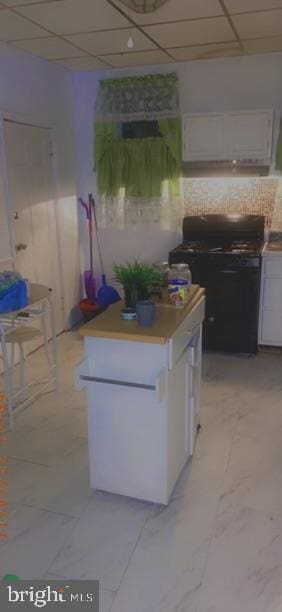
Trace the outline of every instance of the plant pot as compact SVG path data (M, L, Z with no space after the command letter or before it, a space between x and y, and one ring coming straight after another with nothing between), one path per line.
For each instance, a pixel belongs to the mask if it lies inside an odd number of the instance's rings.
M149 297L149 293L147 289L143 288L129 287L131 288L124 288L124 293L125 307L128 308L132 308L136 309L136 305L137 301L142 300L147 300Z
M124 288L124 295L125 307L127 308L131 308L135 309L136 307L137 296L135 287L132 287L128 288Z

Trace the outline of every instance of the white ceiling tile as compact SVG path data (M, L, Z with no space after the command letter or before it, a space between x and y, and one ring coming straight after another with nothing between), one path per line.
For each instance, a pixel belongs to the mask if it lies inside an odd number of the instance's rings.
M178 61L200 59L209 59L217 57L221 57L238 55L242 55L242 50L239 44L230 42L231 43L223 43L204 45L189 47L183 47L168 49L169 53Z
M114 67L132 66L165 63L172 61L166 54L160 50L154 50L156 51L139 52L135 52L120 54L104 56L100 58L108 62Z
M282 51L282 35L268 38L255 39L251 40L244 40L244 48L246 53L264 53L276 51Z
M153 12L145 14L145 13L140 14L133 11L129 11L119 0L114 0L118 6L122 8L127 14L131 16L134 21L139 24L150 24L175 21L181 20L207 17L223 15L223 11L218 0L170 0L157 10Z
M74 46L67 42L59 38L55 37L49 37L51 38L36 39L21 41L13 44L17 47L27 52L37 55L46 59L53 59L70 57L77 57L85 54L74 47Z
M240 37L244 39L264 37L280 35L282 31L282 10L276 10L274 11L267 11L237 15L233 16L233 21Z
M48 32L47 32L38 26L33 24L27 20L20 16L14 13L7 9L1 10L0 23L0 40L3 41L17 40L37 37L41 37L48 36Z
M128 20L124 17L104 0L61 0L57 2L35 4L17 9L23 14L28 17L57 34L71 34L81 32L87 32L105 29L111 29L129 26Z
M144 30L163 47L186 46L187 44L192 45L234 40L235 37L226 17L218 17L216 18L191 21L178 22L171 24L163 24L159 25L145 26Z
M21 6L29 4L33 4L43 2L48 2L49 0L1 0L1 3L8 7L14 7ZM59 2L61 0L52 0L50 1L55 1Z
M61 65L72 70L81 71L87 71L104 70L108 67L101 61L95 58L89 57L80 57L82 58L77 58L61 60L58 60L52 63L60 64Z
M127 43L130 34L134 41L134 46L133 51L139 51L157 48L146 36L136 29L134 28L130 31L127 29L108 31L82 34L67 36L66 38L81 48L95 55L100 55L110 53L128 52Z
M282 0L225 0L225 5L229 12L233 14L240 13L255 11L266 10L270 10L274 8L282 8Z

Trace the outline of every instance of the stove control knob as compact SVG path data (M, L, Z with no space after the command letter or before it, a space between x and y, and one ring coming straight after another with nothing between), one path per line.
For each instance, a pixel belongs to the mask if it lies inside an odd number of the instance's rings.
M247 264L247 259L243 259L241 260L240 261L240 265L241 267L245 267Z

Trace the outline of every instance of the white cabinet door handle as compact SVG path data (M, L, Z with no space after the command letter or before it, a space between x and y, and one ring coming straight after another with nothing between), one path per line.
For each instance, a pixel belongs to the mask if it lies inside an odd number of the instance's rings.
M167 389L167 373L166 368L162 368L157 379L156 380L155 390L156 394L156 398L158 402L160 402L166 397Z

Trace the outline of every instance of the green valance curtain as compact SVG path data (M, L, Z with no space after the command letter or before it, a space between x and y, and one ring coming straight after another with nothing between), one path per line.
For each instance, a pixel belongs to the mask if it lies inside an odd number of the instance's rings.
M148 75L137 77L105 80L101 81L97 98L95 112L95 165L97 172L98 191L101 196L110 197L117 197L123 188L125 197L144 198L157 198L162 196L163 184L167 181L170 194L175 197L179 196L181 160L181 124L179 112L178 85L177 77L175 73L160 75ZM150 121L154 120L158 122L159 136L152 138L122 138L120 126L124 121Z

